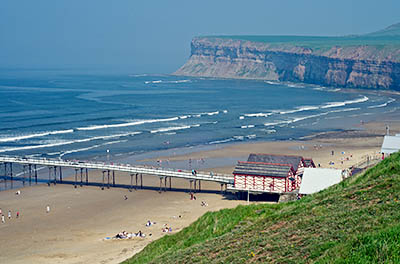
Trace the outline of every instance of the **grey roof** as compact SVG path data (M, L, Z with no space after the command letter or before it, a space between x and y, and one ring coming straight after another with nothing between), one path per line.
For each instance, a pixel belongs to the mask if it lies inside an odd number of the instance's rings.
M285 178L287 177L290 170L294 171L291 165L287 164L273 164L253 162L243 162L239 161L235 168L233 174L237 175L238 174L243 175L262 176L277 177L281 177Z
M381 152L383 153L390 154L396 152L400 150L400 136L385 136L382 145Z
M247 161L252 162L272 163L279 164L290 164L293 168L296 172L298 168L298 167L301 162L303 158L301 156L283 155L262 154L250 154Z
M304 162L307 167L308 167L312 165L314 165L315 167L315 165L312 159L310 158L304 158Z
M328 188L328 187L338 183L342 180L342 171L337 169L321 168L305 168L304 171L299 191L300 194L310 194L315 193L321 190Z

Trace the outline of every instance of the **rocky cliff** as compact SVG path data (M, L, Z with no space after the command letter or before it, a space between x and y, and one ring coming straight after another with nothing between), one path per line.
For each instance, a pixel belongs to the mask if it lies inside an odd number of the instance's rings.
M191 47L191 55L187 63L173 74L179 75L209 77L261 79L276 81L302 82L327 86L400 90L400 38L396 36L340 37L329 37L325 38L311 37L272 37L260 38L248 36L199 37L192 40Z

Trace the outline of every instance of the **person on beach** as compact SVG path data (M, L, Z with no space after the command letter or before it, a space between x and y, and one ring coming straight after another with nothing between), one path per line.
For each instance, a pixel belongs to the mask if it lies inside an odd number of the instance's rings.
M20 211L17 211L16 216L16 218L19 218L20 213L18 212Z
M11 219L12 217L11 210L9 210L8 213L8 218Z
M50 211L50 206L48 204L46 207L46 213L49 213Z
M128 200L128 198L125 194L124 196L124 200Z
M3 215L1 215L1 220L4 225L5 222L5 216Z
M2 209L0 207L0 215L2 215Z

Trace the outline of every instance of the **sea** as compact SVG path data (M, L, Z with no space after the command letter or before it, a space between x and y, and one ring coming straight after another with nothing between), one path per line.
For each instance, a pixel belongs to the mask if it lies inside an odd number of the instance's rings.
M123 160L133 156L146 157L160 153L171 151L175 154L233 144L248 142L286 140L298 140L316 133L354 129L360 129L360 123L376 120L383 115L399 111L400 101L395 95L382 92L363 90L352 90L314 85L265 81L182 77L167 75L137 74L93 73L62 70L9 70L1 69L0 74L0 155L35 157L72 160Z

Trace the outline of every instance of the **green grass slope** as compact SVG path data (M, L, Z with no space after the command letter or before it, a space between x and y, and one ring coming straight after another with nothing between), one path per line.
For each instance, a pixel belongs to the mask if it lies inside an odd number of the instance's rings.
M243 40L247 41L267 43L274 46L288 45L297 46L320 50L320 49L324 50L336 46L344 47L355 46L372 46L382 48L385 46L400 46L400 23L397 23L377 32L361 35L339 36L328 37L322 36L284 36L262 35L230 35L210 36L206 36L207 38L226 39Z
M296 201L283 204L263 204L238 207L205 214L190 226L175 234L166 236L150 244L142 251L124 263L287 263L400 263L400 153L396 153L359 176L352 177L328 189Z

